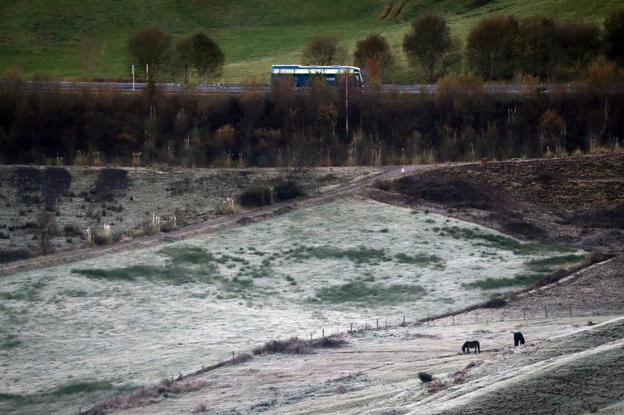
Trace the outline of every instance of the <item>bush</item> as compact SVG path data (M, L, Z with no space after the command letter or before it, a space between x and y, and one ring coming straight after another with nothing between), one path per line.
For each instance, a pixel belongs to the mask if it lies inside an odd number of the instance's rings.
M4 263L30 258L34 256L34 254L31 250L27 249L0 249L0 263Z
M483 306L485 308L501 308L507 305L507 301L503 298L497 297L495 297L486 302Z
M279 202L293 199L304 195L304 193L300 186L294 181L284 181L275 185L274 190L274 195L275 201Z
M426 372L419 372L418 376L421 381L421 382L426 383L430 382L433 380L433 376L430 374Z
M262 186L254 186L246 189L239 195L239 201L240 205L247 207L255 207L264 206L272 204L272 193L270 188Z

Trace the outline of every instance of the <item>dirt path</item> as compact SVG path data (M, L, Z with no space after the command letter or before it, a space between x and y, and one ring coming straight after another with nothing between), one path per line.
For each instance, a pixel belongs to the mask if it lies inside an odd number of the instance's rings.
M407 174L434 168L433 166L386 166L381 168L378 174L361 180L337 186L318 195L297 201L279 203L269 206L252 210L246 210L238 214L230 216L223 216L201 223L190 225L169 233L161 233L107 246L94 247L58 252L47 256L43 256L22 260L0 265L0 277L20 272L71 263L105 255L150 247L160 244L185 239L224 228L268 219L301 207L312 206L328 202L349 195L357 194L377 180L396 178L403 174Z

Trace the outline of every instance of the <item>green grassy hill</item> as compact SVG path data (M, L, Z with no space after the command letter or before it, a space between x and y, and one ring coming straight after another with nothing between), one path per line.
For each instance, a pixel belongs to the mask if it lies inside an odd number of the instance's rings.
M217 39L227 56L222 81L239 82L250 79L267 82L271 63L299 63L301 49L308 39L315 34L330 34L341 38L351 53L357 40L373 32L379 32L388 37L399 59L389 81L404 82L417 79L419 75L406 66L401 49L401 40L415 16L429 12L446 17L455 35L463 38L476 21L487 14L509 14L521 17L537 14L599 23L612 11L624 8L624 0L407 0L317 0L305 1L283 0L67 0L0 0L0 73L16 67L27 77L43 75L66 78L81 78L85 75L84 65L95 45L100 45L104 57L96 76L110 78L129 78L131 60L125 47L128 36L139 29L148 26L158 26L178 37L202 29Z

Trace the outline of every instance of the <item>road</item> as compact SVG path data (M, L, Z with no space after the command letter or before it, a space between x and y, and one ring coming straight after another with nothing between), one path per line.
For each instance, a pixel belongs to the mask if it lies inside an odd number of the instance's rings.
M339 197L355 194L379 179L388 179L413 172L419 169L432 168L425 166L383 166L378 174L353 182L340 185L318 195L295 201L279 203L256 209L243 211L238 214L229 216L221 216L208 221L187 226L169 233L164 233L138 238L128 241L106 246L102 246L57 252L46 256L41 256L8 263L0 264L0 276L4 276L19 272L50 267L115 253L150 247L163 243L186 239L204 233L214 232L225 227L248 223L266 219L297 208L311 206L331 201Z
M130 93L136 93L145 90L147 84L142 82L133 83L129 82L83 82L61 81L25 81L19 84L28 89L71 91L79 91L87 89L94 91L120 91ZM166 93L222 94L240 94L244 92L254 92L267 93L271 91L271 85L214 84L203 84L195 86L189 86L178 83L159 83L158 87ZM434 84L420 84L402 85L386 84L381 86L381 92L385 93L394 92L402 94L434 94L438 87ZM515 95L529 92L531 87L525 84L504 84L486 83L484 87L485 92L489 94ZM550 93L570 93L579 89L569 84L543 84L539 86L541 92ZM0 80L0 89L7 89L16 86L15 81ZM623 91L624 87L618 85L615 91ZM300 91L304 91L308 88L299 88ZM614 88L609 87L609 91L613 92ZM364 91L368 90L365 86Z

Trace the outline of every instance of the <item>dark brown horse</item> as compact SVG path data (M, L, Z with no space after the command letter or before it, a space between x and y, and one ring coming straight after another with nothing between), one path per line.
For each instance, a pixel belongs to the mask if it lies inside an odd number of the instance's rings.
M462 349L463 354L470 353L470 349L474 349L476 351L473 353L480 353L480 343L477 341L467 341L463 344Z

